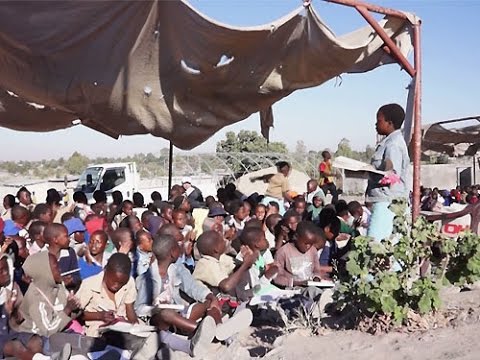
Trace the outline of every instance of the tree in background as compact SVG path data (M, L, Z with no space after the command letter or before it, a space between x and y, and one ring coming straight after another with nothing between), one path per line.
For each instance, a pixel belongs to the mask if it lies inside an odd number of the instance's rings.
M237 134L231 131L225 134L225 139L218 142L216 146L216 153L225 160L231 169L237 174L242 174L250 171L254 171L270 165L269 160L273 162L280 160L278 154L288 154L287 146L282 142L273 142L269 143L259 134L255 131L242 130ZM247 154L250 153L259 153L266 154L261 158L256 157L255 160Z
M364 151L357 151L352 149L349 140L345 138L342 138L337 146L337 150L334 155L335 157L342 156L369 163L370 162L375 150L371 145L367 145Z
M69 174L76 175L81 174L82 172L90 162L89 158L77 152L74 152L66 162L65 164L65 168L68 172Z

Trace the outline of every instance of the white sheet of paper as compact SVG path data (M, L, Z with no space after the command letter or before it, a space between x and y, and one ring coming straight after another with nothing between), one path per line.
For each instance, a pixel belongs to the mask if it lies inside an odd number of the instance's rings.
M128 333L142 337L148 337L150 332L154 332L157 330L154 326L139 324L133 324L125 322L120 322L107 326L99 328L99 332L113 331L125 333Z
M333 167L341 169L344 169L352 171L367 172L378 173L376 174L385 175L386 172L378 170L370 164L365 163L360 161L345 157L340 156L335 158L332 162Z
M307 286L314 286L324 288L333 288L335 285L335 283L331 281L327 280L323 280L321 281L309 281L307 282Z

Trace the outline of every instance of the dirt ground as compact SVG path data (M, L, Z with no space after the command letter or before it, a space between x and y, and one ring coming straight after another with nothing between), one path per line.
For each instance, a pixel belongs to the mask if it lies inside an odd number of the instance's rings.
M228 347L213 344L211 352L207 359L217 360L224 359L242 360L260 358L271 360L291 360L321 359L394 360L426 359L445 360L455 359L468 360L480 360L480 289L460 293L458 289L452 288L442 293L443 305L440 326L426 330L418 331L410 331L403 329L385 334L373 335L358 331L322 329L319 335L312 336L308 329L299 329L287 335L281 327L268 326L257 328L251 328L249 332L242 334ZM188 357L175 354L174 359L187 359Z

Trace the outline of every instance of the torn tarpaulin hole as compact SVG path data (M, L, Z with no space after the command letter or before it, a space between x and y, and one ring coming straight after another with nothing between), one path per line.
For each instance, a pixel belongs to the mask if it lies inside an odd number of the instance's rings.
M225 66L229 64L234 60L234 56L222 55L219 61L216 66L217 68L220 67Z
M194 75L201 74L201 71L193 67L194 65L187 64L187 62L186 61L182 59L181 62L180 62L183 69L184 70L189 73Z

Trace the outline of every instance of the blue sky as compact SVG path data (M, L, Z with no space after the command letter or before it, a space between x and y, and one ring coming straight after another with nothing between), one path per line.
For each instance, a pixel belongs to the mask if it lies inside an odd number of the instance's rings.
M344 137L350 139L353 147L359 149L375 142L374 122L376 109L384 103L393 102L405 104L407 93L405 89L409 82L409 76L395 64L377 69L369 73L356 75L345 75L340 86L333 81L316 88L298 91L274 105L275 127L271 134L272 141L283 141L293 150L298 140L303 140L309 149L320 150L327 148L335 149L338 142ZM427 123L450 118L480 114L479 90L480 78L480 43L478 25L480 14L480 0L376 0L376 4L412 12L422 18L423 72L423 122ZM114 156L145 152L157 153L169 144L165 140L148 135L124 137L117 141L84 127L78 127L47 133L36 133L20 132L0 128L0 137L4 151L2 160L35 160L46 158L68 157L73 151L79 151L90 156ZM228 24L240 26L260 25L279 18L301 5L300 0L191 0L191 4L207 16ZM320 16L338 35L366 25L362 17L353 9L317 0L312 0L313 5ZM259 130L258 114L254 114L246 120L222 130L204 144L193 150L197 152L214 152L216 142L229 130L237 131L241 129Z

